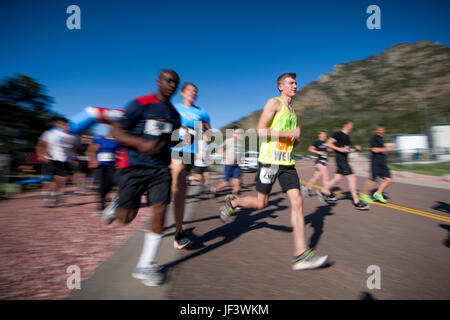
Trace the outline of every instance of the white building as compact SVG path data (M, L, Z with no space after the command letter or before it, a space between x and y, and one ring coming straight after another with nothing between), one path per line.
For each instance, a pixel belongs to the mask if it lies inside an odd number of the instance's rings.
M394 140L395 146L396 151L400 154L403 159L411 159L416 154L423 154L428 153L429 146L428 141L428 136L421 134L404 134L402 135L397 135Z
M433 155L435 155L437 160L450 160L450 123L435 123L430 126L429 131L429 139L431 147L431 151Z

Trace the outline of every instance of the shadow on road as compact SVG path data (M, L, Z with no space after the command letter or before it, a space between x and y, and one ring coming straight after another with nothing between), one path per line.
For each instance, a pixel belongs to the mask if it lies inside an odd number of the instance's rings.
M323 232L324 222L326 216L335 215L331 212L331 208L335 206L335 204L329 204L329 205L317 207L317 210L304 218L304 225L310 224L314 231L313 235L311 237L309 247L311 248L315 248L319 242L321 236Z
M196 235L192 232L196 227L185 229L185 233L192 239L193 243L187 250L199 250L188 255L169 263L164 266L166 272L171 268L190 259L197 257L226 244L246 233L256 229L267 228L283 232L292 232L292 227L271 224L266 221L259 221L268 218L274 218L278 217L275 212L287 209L289 207L278 204L286 198L282 197L277 199L270 201L268 207L276 206L275 207L253 214L251 209L245 209L237 213L235 220L231 223L225 224L200 236ZM331 206L324 206L318 207L316 211L305 217L305 224L311 224L314 230L310 243L311 248L316 247L323 232L324 221L326 216L334 215L331 211ZM187 221L183 224L187 224L215 219L219 219L218 215L190 221ZM222 239L206 247L205 243L215 239ZM329 262L320 269L331 267L334 263ZM174 233L164 235L165 237L174 235Z
M448 231L447 239L443 241L443 243L445 246L450 247L450 225L442 224L439 225L439 226L444 229Z
M440 201L436 201L437 204L431 208L445 213L450 213L450 204L449 204L445 202Z
M267 221L259 221L266 218L276 218L275 212L286 209L288 207L278 203L285 199L283 198L279 198L269 202L268 208L274 206L276 207L253 214L249 214L254 210L243 210L237 213L235 220L233 222L225 224L202 235L198 236L191 232L195 228L186 229L185 233L193 240L193 244L187 250L199 250L165 265L165 271L187 260L197 257L217 248L231 242L242 235L253 230L264 228L285 232L291 232L293 228L280 225L269 224ZM192 222L209 220L212 219L218 219L218 216L215 216L193 221ZM219 241L207 246L204 243L215 239L221 239Z
M377 300L373 295L367 292L362 292L359 298L359 300Z

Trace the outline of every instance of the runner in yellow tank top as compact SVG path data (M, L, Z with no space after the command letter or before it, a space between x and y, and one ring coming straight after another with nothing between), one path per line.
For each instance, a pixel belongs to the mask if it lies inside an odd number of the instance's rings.
M279 139L276 136L272 137L268 136L266 140L261 143L258 161L264 164L289 165L295 165L295 160L293 156L293 150L296 139L287 137L280 137ZM281 98L272 98L280 103L281 106L278 111L268 125L268 129L280 132L292 132L297 126L297 116L295 112L291 107L287 107Z
M291 206L291 220L293 228L294 244L294 256L292 267L295 270L313 269L322 266L325 262L328 256L319 256L314 250L307 247L304 230L304 221L299 179L295 166L295 161L292 155L293 148L298 143L300 135L300 128L297 124L297 117L292 107L291 102L297 91L296 73L286 73L277 78L277 85L281 95L277 98L269 99L264 108L259 120L257 129L258 135L263 141L260 148L259 165L256 175L256 184L257 196L250 196L239 198L229 194L225 199L225 205L220 212L221 221L225 222L229 216L234 215L236 207L251 208L259 210L267 206L272 187L277 179L282 189L288 196Z

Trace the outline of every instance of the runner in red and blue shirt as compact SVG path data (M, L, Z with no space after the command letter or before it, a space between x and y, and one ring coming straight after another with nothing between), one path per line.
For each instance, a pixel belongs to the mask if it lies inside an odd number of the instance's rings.
M148 202L151 206L153 215L150 231L146 233L142 253L132 277L143 280L144 285L154 286L162 284L164 276L161 268L153 263L162 237L166 208L170 201L171 175L169 168L171 160L171 152L170 147L178 143L178 137L177 133L181 126L181 117L169 100L175 93L179 83L179 76L173 70L162 70L156 82L158 88L157 93L143 96L133 99L126 109L124 116L112 125L112 134L117 141L125 149L127 158L125 163L129 166L120 170L118 200L106 209L103 214L104 221L109 224L117 217L124 224L130 223L138 213L141 196L147 191ZM175 130L176 141L172 142L172 134Z

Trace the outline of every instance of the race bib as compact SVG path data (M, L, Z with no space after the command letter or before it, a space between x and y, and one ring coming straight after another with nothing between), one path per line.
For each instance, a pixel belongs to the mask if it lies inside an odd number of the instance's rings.
M187 127L181 127L179 133L180 136L185 136L186 134L195 135L195 130L191 128Z
M259 176L260 180L263 184L273 184L275 181L278 170L278 167L275 167L272 166L268 167L261 167Z
M115 153L111 153L101 152L103 153L98 153L97 158L99 162L112 162L116 160Z
M154 119L148 119L150 120L146 120L144 131L144 135L145 134L156 136L160 136L163 134L167 134L172 132L173 127L171 123Z

